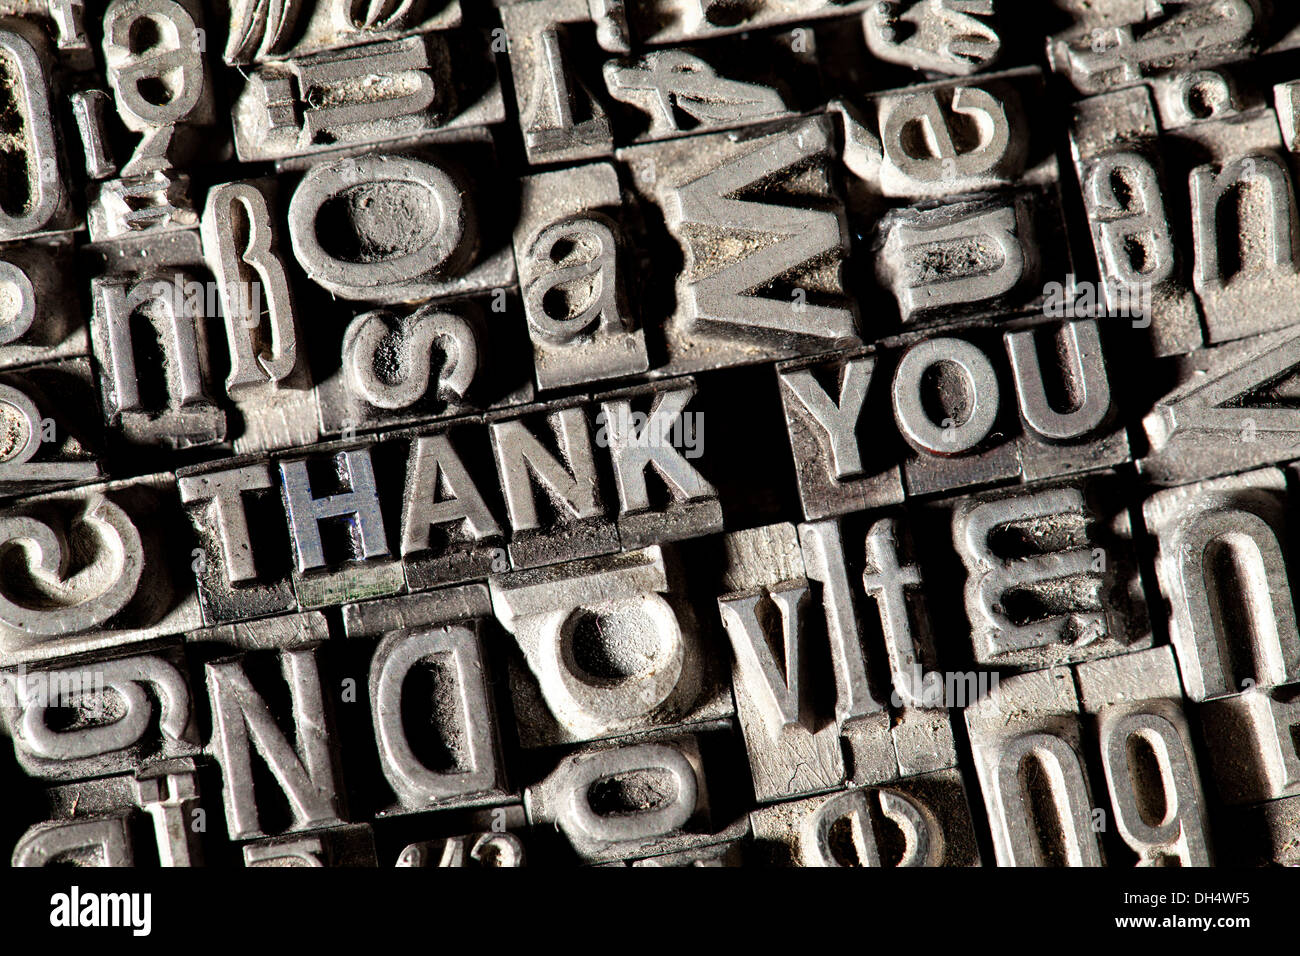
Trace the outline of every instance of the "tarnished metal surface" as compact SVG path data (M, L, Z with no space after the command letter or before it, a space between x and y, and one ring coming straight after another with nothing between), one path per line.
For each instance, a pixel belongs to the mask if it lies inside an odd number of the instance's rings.
M1300 10L1280 0L1034 0L1032 17L1011 0L11 0L0 0L0 733L7 738L2 840L14 866L317 867L1300 865L1300 637L1293 589L1300 424Z

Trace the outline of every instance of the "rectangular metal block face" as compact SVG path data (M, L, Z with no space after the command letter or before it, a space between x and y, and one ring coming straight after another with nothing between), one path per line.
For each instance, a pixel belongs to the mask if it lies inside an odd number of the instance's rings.
M1086 99L1076 104L1071 131L1072 153L1083 192L1105 302L1112 310L1129 312L1135 329L1146 328L1155 356L1184 354L1204 344L1199 305L1194 294L1185 250L1188 233L1184 220L1166 199L1172 174L1164 165L1154 102L1147 87L1140 86ZM1113 185L1117 179L1132 191L1128 202L1115 202Z
M893 199L943 198L1028 184L1049 184L1059 179L1057 160L1051 145L1040 141L1041 132L1030 123L1026 108L1044 95L1043 74L1034 67L992 74L916 85L875 94L850 103L864 120L860 134L881 143L880 167L871 169L865 183L877 196ZM978 127L981 135L971 136L971 127Z
M178 269L182 271L204 267L204 256L200 229L186 228L166 232L146 239L91 243L79 247L74 262L77 268L84 268L93 276L131 277L158 271L170 276ZM206 308L207 294L202 298Z
M704 761L700 737L685 735L648 742L631 742L584 747L563 757L550 773L525 789L525 803L530 824L558 828L573 855L586 862L605 862L684 852L734 841L749 835L749 822L741 818L723 826L712 820L709 788L715 775ZM616 773L631 784L669 777L678 787L666 801L672 812L638 820L638 814L622 815L607 812L623 803L623 795L617 790L599 787L601 778Z
M1158 400L1143 420L1150 450L1137 464L1143 475L1156 485L1176 485L1238 472L1288 460L1299 437L1289 409L1276 403L1272 394L1286 395L1300 363L1300 331L1286 329L1190 354L1176 363L1176 385Z
M502 161L487 130L470 130L445 139L396 141L386 147L358 147L307 158L290 159L277 164L282 173L302 173L293 183L288 204L288 246L302 270L323 292L313 291L307 302L330 303L331 296L357 302L392 305L483 294L493 296L492 305L517 282L511 239L518 189L512 182L503 188ZM348 199L359 191L370 201L354 204Z
M733 36L722 41L662 50L639 51L634 55L607 59L601 70L605 99L616 139L621 144L658 141L765 123L811 111L825 102L817 37L811 29L798 28L788 31Z
M673 555L655 547L606 558L594 558L490 578L495 616L513 636L518 651L510 654L509 682L519 742L526 749L615 737L655 738L681 727L716 724L735 714L722 645L717 636L694 613L684 574Z
M814 520L901 503L905 495L897 459L902 453L901 442L888 443L875 427L876 412L888 403L882 394L889 390L884 375L875 375L878 359L871 352L855 352L836 359L797 360L776 366L804 518Z
M658 543L665 543L721 531L723 527L723 517L720 504L716 499L708 498L669 506L659 513L645 512L620 516L617 523L621 546L625 548L642 548Z
M1021 447L1022 479L1029 484L1064 476L1089 473L1124 465L1131 460L1131 449L1125 429L1121 426L1110 430L1103 429L1103 433L1092 440L1085 439L1072 445L1060 446L1032 440L1023 441Z
M854 785L880 784L894 779L900 774L892 716L884 707L878 710L840 720L838 724L843 760L845 782ZM909 743L904 739L903 744L905 751Z
M750 854L757 865L809 867L870 866L970 867L982 865L973 823L960 773L954 769L900 779L886 787L857 788L763 807L749 814L754 843ZM899 840L900 830L914 835L905 841ZM852 832L852 839L844 840L842 834Z
M281 458L275 462L276 481L287 517L293 560L289 573L299 607L316 608L402 593L406 588L404 571L399 556L400 497L406 458L399 443L360 445L344 443L323 448L311 455Z
M1108 474L1022 490L989 492L956 502L950 511L952 543L965 568L965 610L975 661L998 667L1045 668L1144 651L1154 645L1150 619L1140 578L1128 508L1114 505L1125 483L1118 475Z
M1115 826L1103 830L1106 856L1112 866L1153 865L1208 866L1213 860L1210 820L1198 770L1195 741L1184 712L1182 690L1174 654L1169 647L1163 646L1140 652L1081 664L1074 668L1087 735L1099 752ZM1159 827L1148 826L1144 809L1159 799L1169 808ZM1156 772L1142 772L1136 768L1158 751L1160 755Z
M473 415L492 409L526 404L535 400L527 337L518 298L501 288L490 295L434 302L415 308L358 310L326 347L337 364L337 371L316 386L319 409L319 428L323 434L335 436Z
M1102 846L1092 824L1093 797L1086 771L1077 697L1069 668L1054 668L1010 676L999 683L997 691L964 711L980 785L991 824L998 866L1102 866ZM1048 774L1055 779L1053 794L1059 811L1055 820L1042 820L1030 809L1036 793L1040 798Z
M762 803L836 789L846 780L839 726L823 701L814 703L807 689L808 668L803 617L809 590L796 530L788 524L735 532L725 537L724 592L716 598L722 623L733 649L733 684L738 720L745 738L756 800ZM779 658L772 647L783 649Z
M1028 186L956 198L918 202L885 210L872 223L871 249L878 250L874 268L876 283L871 305L891 299L899 320L862 326L863 337L872 340L921 328L966 325L994 317L1051 315L1048 281L1074 273L1069 246L1061 240L1065 233L1061 196L1055 179L1041 186ZM872 312L887 312L888 305Z
M508 550L511 566L517 569L536 567L617 552L619 547L618 531L597 472L591 424L583 406L572 399L553 405L496 413L486 418L510 527Z
M173 533L184 525L172 475L153 475L28 498L0 510L0 547L19 559L9 565L0 592L4 617L0 621L0 665L13 666L181 633L201 625L200 606L192 589L178 569L190 550L188 535ZM53 562L56 570L68 569L70 556L59 549L67 548L69 539L80 542L81 567L93 567L93 573L62 577L43 572L43 562ZM13 545L19 540L42 540L44 559ZM36 604L24 589L34 587L48 595Z
M1207 700L1197 706L1219 791L1225 801L1232 804L1253 803L1300 796L1300 758L1295 739L1295 727L1300 724L1300 706L1296 702L1300 686L1285 685L1264 690L1253 688L1245 692Z
M125 655L53 662L35 669L22 667L0 673L4 688L0 717L13 740L19 765L28 776L57 781L86 779L133 771L138 765L198 755L200 747L196 724L197 703L187 678L187 667L179 645L172 643ZM58 728L60 710L74 715L65 728Z
M298 606L291 579L292 558L287 547L290 539L283 506L270 464L256 461L242 467L196 467L177 471L179 493L198 542L188 561L195 577L204 623L210 626L294 610Z
M1226 116L1222 121L1190 124L1165 135L1171 157L1182 158L1171 170L1171 174L1187 181L1191 198L1192 280L1204 317L1207 344L1230 342L1293 325L1295 310L1300 303L1300 223L1294 181L1294 167L1282 142L1276 112L1263 108ZM1224 227L1225 209L1236 207L1236 225ZM1269 302L1268 310L1251 307L1264 296Z
M838 194L832 158L835 133L830 117L820 116L722 134L711 134L620 150L617 157L627 167L633 188L663 217L667 233L646 237L683 259L673 304L656 295L657 310L642 313L647 326L658 325L668 353L664 371L670 374L791 357L859 344L856 311L845 285L844 268L848 253L848 225ZM731 199L729 193L750 189L763 182L761 198ZM755 249L753 232L765 238Z
M372 638L394 631L435 626L492 616L492 605L487 587L481 583L448 588L424 594L408 595L343 606L344 631L347 637Z
M903 777L934 772L958 766L958 754L948 711L943 709L921 708L904 709L891 729L899 774Z
M1257 50L1263 25L1259 7L1244 0L1202 11L1194 8L1141 6L1132 2L1100 7L1068 0L1059 4L1076 17L1076 26L1048 40L1047 51L1052 68L1069 80L1081 94L1097 94L1128 87L1175 72L1196 71L1228 61L1248 58Z
M1179 700L1183 695L1176 661L1172 651L1167 645L1125 655L1078 664L1074 667L1081 709L1089 713L1097 713L1107 706L1121 706L1135 701L1154 700Z
M710 414L696 398L699 389L693 378L677 378L650 386L640 386L593 396L597 427L594 439L597 448L605 450L611 462L618 505L617 529L623 551L722 532L723 518L719 493L708 477L715 465L706 459L706 418Z
M514 234L514 249L538 386L542 391L639 374L649 369L644 333L630 292L634 281L627 245L631 239L621 218L622 195L615 167L604 163L530 176L523 181L519 217Z
M0 368L30 365L89 355L89 333L79 314L75 297L59 278L71 267L73 252L68 243L30 243L8 248L0 258L0 278L11 284L5 311L0 317Z
M295 592L303 608L319 608L400 593L405 590L405 579L401 563L392 560L378 562L372 566L356 569L344 567L337 571L307 575L293 572Z
M256 454L312 444L321 437L318 393L308 380L277 388L267 395L232 402L236 412L245 424L245 430L232 440L232 449L238 455Z
M97 396L90 364L86 359L75 359L0 372L0 422L7 437L7 453L0 462L0 494L13 495L29 494L63 485L83 484L103 478L104 437L102 422L96 413Z
M257 162L324 152L347 146L368 146L440 132L500 123L504 118L504 103L488 36L473 29L421 34L260 65L251 74L233 106L236 149L242 162Z
M340 715L341 724L357 724L368 719L378 754L383 782L367 787L365 797L355 791L349 804L380 819L433 811L495 805L519 796L507 791L505 766L492 690L495 683L482 632L482 619L474 618L437 626L419 626L385 631L377 641L349 640L350 649L370 652L366 678L369 715L359 708ZM345 738L362 727L340 727Z
M538 567L581 558L616 552L619 546L617 526L603 519L569 523L551 534L528 531L516 532L511 538L508 548L511 565L517 568Z
M1000 682L998 691L965 710L965 722L974 742L987 740L991 742L1026 732L1055 726L1062 721L1068 727L1078 712L1079 701L1069 668L1052 668L1012 676Z
M502 6L500 13L508 47L516 101L527 161L533 164L583 161L612 154L614 142L598 67L599 47L610 49L626 48L626 21L616 17L593 22L591 5L583 0L531 0Z
M1294 514L1300 467L1300 4L1273 0L809 0L0 0L0 736L6 737L0 839L13 866L489 868L1300 865L1300 654Z
M508 553L500 546L486 545L478 547L454 550L440 556L426 559L406 558L403 562L407 590L415 592L476 579L481 579L509 565Z
M392 447L392 455L405 454L405 481L401 487L400 552L408 590L415 591L482 578L511 568L506 545L508 530L505 507L498 491L487 429L481 421L475 420L443 427L421 428L387 438L382 444Z
M1202 702L1256 686L1267 688L1295 680L1300 664L1300 642L1288 581L1289 550L1287 480L1277 468L1195 483L1154 493L1143 506L1147 527L1157 540L1156 578L1171 611L1169 627L1187 697Z
M912 455L903 465L908 496L926 496L963 487L975 487L1004 484L1014 481L1020 473L1013 444L1005 444L1000 447L975 452L959 460L949 461L926 455Z

